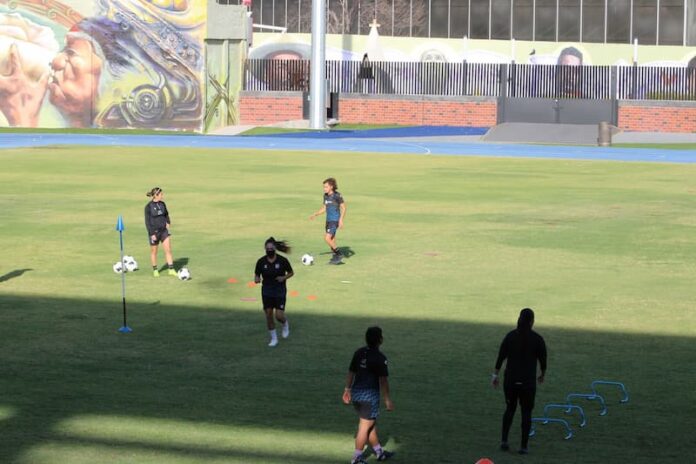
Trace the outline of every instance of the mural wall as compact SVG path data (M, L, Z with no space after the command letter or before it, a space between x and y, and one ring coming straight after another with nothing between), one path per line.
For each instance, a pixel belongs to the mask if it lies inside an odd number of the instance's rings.
M206 0L0 0L0 126L41 127L153 128L179 130L201 130L204 107L203 89L205 20Z

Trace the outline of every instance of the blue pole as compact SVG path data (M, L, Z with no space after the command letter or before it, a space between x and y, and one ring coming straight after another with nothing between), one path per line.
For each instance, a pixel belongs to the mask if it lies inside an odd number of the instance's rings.
M127 324L127 311L126 302L125 279L125 274L126 270L122 269L121 275L122 289L123 320L123 326L119 330L119 332L124 333L129 333L133 331ZM117 222L116 229L119 233L120 247L120 262L123 264L124 249L123 244L123 232L125 229L122 218L122 216L118 216Z

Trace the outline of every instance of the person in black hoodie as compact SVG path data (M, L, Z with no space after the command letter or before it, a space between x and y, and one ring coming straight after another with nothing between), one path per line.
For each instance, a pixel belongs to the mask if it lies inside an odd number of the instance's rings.
M547 366L547 353L544 339L532 329L534 322L534 312L529 308L523 308L520 313L517 324L517 329L509 332L502 341L492 377L493 388L499 385L498 375L503 362L507 359L504 377L504 390L506 405L506 409L503 416L502 427L501 450L509 450L508 434L519 402L522 416L521 426L522 432L519 454L527 454L532 412L536 393L536 382L543 383ZM541 374L537 379L537 362L539 363Z
M164 249L169 275L176 276L173 263L173 258L171 248L169 227L171 223L166 204L163 200L164 196L163 192L159 187L155 187L146 194L153 199L145 206L145 223L149 238L150 248L150 255L154 278L159 276L157 261L158 245L161 243Z

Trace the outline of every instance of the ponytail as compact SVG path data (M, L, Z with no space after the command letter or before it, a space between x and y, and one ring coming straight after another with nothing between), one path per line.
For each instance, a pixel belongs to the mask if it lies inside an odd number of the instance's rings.
M153 197L158 194L162 191L161 188L157 187L154 187L148 192L146 194L147 197Z
M285 253L291 253L291 247L287 241L283 240L277 240L272 237L269 237L266 241L264 245L264 246L268 244L268 243L272 243L277 251L279 251Z

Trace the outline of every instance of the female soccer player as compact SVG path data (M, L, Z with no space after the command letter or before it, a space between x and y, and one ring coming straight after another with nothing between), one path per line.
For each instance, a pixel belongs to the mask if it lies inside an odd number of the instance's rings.
M379 414L380 393L384 396L385 406L388 411L392 411L394 407L390 395L388 376L387 357L378 349L383 341L382 331L380 327L373 326L368 328L365 335L367 346L358 349L354 354L350 364L342 399L345 404L352 403L359 417L358 430L356 434L354 455L351 461L352 464L366 464L367 462L363 453L366 443L373 448L378 461L384 461L392 457L395 453L384 450L381 446L377 434L376 421Z
M290 253L291 247L284 241L276 241L272 236L265 241L265 248L266 254L256 262L254 283L262 283L262 298L268 331L270 336L269 347L275 347L278 343L273 314L275 309L275 319L282 324L282 338L287 338L290 333L288 320L285 316L285 309L287 290L286 281L295 274L288 260L276 252Z
M522 417L521 424L521 446L518 454L528 454L528 442L536 390L536 382L543 383L547 366L547 353L544 339L532 329L534 322L534 312L529 308L523 308L520 313L517 324L517 329L509 332L502 341L492 377L492 386L497 387L499 383L498 376L502 363L506 360L504 387L506 406L502 424L501 450L509 450L508 435L518 403L520 404ZM537 362L539 362L541 374L537 379Z
M145 224L148 232L150 247L150 257L154 277L159 277L157 262L158 245L162 243L168 268L168 275L177 276L174 268L170 240L170 234L169 229L171 223L168 210L164 200L164 193L159 187L155 187L145 195L153 199L145 206Z
M330 264L337 264L341 262L342 256L337 247L335 237L338 229L343 227L343 223L346 212L346 205L342 196L337 190L337 182L335 178L328 178L323 181L324 198L322 208L311 215L309 220L313 220L317 216L326 213L325 237L324 238L326 242L330 247L333 254Z

